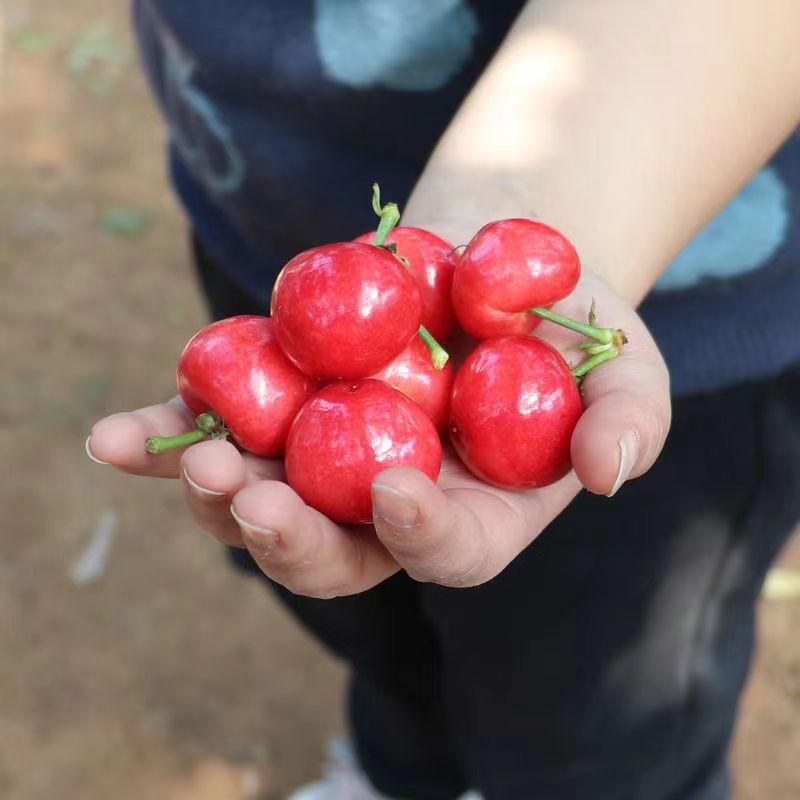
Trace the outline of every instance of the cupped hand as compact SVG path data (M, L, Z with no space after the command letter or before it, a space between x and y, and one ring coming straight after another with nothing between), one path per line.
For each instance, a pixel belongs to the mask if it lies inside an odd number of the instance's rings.
M285 482L281 461L257 458L224 441L204 441L183 451L152 456L143 449L147 437L179 434L194 428L193 417L180 400L108 417L95 425L86 447L91 456L132 474L181 479L188 508L199 526L226 544L247 548L265 574L295 593L323 599L365 591L401 569L417 580L455 587L477 585L499 574L569 503L583 487L595 493L613 495L626 479L638 477L650 468L662 448L671 421L668 372L655 343L633 307L596 276L585 272L576 291L553 309L564 315L584 320L593 299L597 302L598 325L624 329L629 339L621 356L598 367L582 381L586 409L573 434L571 445L573 471L557 483L539 490L507 491L485 484L470 474L452 453L446 451L441 476L436 484L414 469L396 468L382 472L373 483L374 526L342 527L305 504ZM543 321L536 332L572 360L580 360L580 351L570 349L581 337Z

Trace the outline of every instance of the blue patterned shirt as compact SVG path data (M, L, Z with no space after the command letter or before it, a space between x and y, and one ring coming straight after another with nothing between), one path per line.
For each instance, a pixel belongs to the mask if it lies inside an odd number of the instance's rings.
M387 197L405 200L435 144L504 37L524 0L241 0L133 0L136 25L145 67L169 127L171 172L176 190L200 239L238 283L265 301L278 270L294 254L317 244L351 238L374 224L365 194L377 178ZM767 377L800 360L800 246L796 187L800 186L800 140L796 135L689 245L655 287L641 308L670 366L675 395L714 390L743 380Z

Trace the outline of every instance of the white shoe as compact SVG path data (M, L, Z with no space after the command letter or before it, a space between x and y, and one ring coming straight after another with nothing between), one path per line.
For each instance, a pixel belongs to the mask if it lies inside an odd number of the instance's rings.
M324 768L325 777L321 780L298 788L286 800L394 800L380 793L373 787L357 763L351 745L344 739L334 739L328 745L327 761ZM481 795L475 792L468 792L457 800L482 800Z

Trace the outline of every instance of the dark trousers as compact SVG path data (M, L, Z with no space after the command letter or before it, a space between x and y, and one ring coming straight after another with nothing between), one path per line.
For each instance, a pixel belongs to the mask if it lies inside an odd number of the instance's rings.
M359 760L375 786L389 796L417 800L452 800L468 786L481 790L487 800L719 800L729 793L726 755L753 649L755 606L766 571L800 517L800 368L773 379L675 401L673 427L662 456L647 475L629 483L613 500L582 493L558 519L496 579L474 589L449 589L415 582L401 573L363 595L323 601L294 596L274 584L275 592L314 635L351 666L350 717ZM257 302L241 290L198 248L198 271L214 317L266 312L267 299ZM231 555L245 569L256 569L244 550Z

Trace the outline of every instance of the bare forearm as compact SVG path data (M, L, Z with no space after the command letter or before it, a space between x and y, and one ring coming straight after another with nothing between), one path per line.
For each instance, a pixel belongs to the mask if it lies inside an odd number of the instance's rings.
M568 0L536 0L523 11L492 63L463 105L435 151L407 206L405 224L425 224L461 244L485 221L515 215L536 216L563 230L577 245L586 264L637 303L678 252L784 140L800 120L800 49L795 38L800 27L800 4L795 0Z

